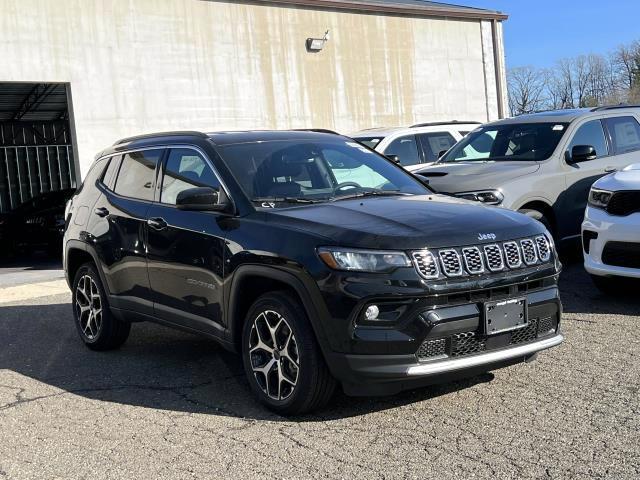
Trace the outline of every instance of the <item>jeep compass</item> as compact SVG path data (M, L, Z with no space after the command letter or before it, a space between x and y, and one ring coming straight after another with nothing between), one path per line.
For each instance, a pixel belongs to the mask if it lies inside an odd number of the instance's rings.
M80 188L68 204L65 214L64 269L70 286L76 327L83 342L92 350L116 349L127 340L132 323L149 320L205 335L241 355L251 391L268 407L282 414L299 414L324 406L338 384L350 395L380 395L472 375L532 359L538 351L560 344L561 305L557 285L560 267L551 237L542 224L519 213L433 193L425 184L382 155L344 136L320 131L257 131L212 133L184 132L149 135L122 140L99 155Z

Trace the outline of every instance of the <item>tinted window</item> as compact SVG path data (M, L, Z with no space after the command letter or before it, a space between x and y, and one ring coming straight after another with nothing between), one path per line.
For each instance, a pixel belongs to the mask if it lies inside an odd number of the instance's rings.
M616 154L620 154L633 151L640 150L640 126L635 118L630 116L626 117L607 118L605 121L612 138L614 150Z
M102 183L108 187L111 186L114 178L117 173L117 170L120 164L121 156L114 156L109 160L109 164L102 179Z
M608 153L608 149L601 121L599 120L594 120L586 123L579 127L570 143L568 147L570 153L575 145L589 145L594 147L598 157L606 156Z
M117 194L138 199L151 201L153 198L153 189L156 165L164 150L157 149L130 153L124 155L114 190Z
M107 159L98 159L93 165L89 171L82 184L77 190L76 193L80 193L83 189L85 185L90 185L94 184L100 177L107 163Z
M353 141L329 138L325 140L272 141L237 144L220 147L221 155L248 197L257 203L275 199L302 199L314 201L327 201L359 193L382 192L388 193L425 194L429 191L410 175L376 153Z
M499 125L489 125L475 130L462 139L442 158L440 162L473 161L491 160L496 161L504 160L513 161L537 161L549 158L557 146L566 131L567 124L545 123L518 124L514 123L508 123Z
M452 135L446 132L438 132L434 133L426 133L417 135L423 149L427 163L436 161L439 157L440 152L449 150L456 142Z
M418 150L416 139L414 135L401 137L391 142L389 146L385 150L385 155L393 155L397 156L401 165L413 165L421 163Z
M161 203L176 204L176 200L179 193L190 188L203 187L212 187L218 189L220 185L213 171L206 161L197 151L190 149L172 149L168 157L162 183L161 198Z

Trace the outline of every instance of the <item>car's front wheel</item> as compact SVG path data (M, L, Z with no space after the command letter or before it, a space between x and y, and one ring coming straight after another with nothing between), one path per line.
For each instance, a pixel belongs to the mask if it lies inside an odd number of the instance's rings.
M245 371L252 390L263 404L278 413L288 415L302 414L322 407L330 400L336 384L327 367L304 309L296 299L286 292L273 292L262 296L253 304L248 313L244 325L242 339L242 352Z
M74 278L72 293L73 311L77 330L83 342L92 350L108 350L120 347L129 336L131 324L120 320L111 313L101 280L93 264L87 263L79 268Z

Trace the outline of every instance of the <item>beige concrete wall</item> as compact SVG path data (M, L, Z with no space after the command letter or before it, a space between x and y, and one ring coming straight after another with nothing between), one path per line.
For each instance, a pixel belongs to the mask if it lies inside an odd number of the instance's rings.
M200 0L0 0L0 81L70 81L82 174L95 153L121 136L170 129L225 129L326 127L348 132L363 128L456 118L485 121L496 111L495 78L488 96L480 21L374 15L301 8ZM306 37L321 37L328 28L331 37L322 53L308 53L305 48Z

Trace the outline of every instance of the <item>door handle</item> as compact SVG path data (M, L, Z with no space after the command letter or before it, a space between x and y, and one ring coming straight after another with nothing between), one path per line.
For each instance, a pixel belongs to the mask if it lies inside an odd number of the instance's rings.
M94 214L95 214L100 217L103 218L109 215L109 213L110 213L108 209L104 207L99 207L94 209Z
M148 226L156 230L161 230L166 229L168 225L166 221L162 218L158 217L154 218L151 218L147 220L147 222Z
M604 170L605 173L612 173L617 171L617 168L612 166L606 166Z

